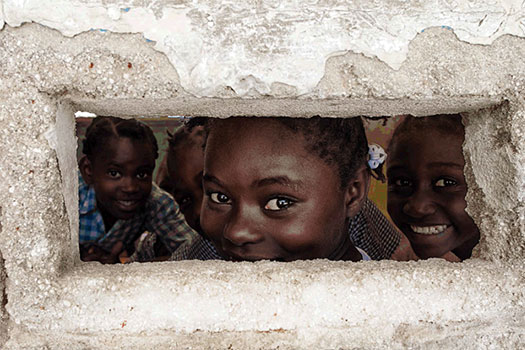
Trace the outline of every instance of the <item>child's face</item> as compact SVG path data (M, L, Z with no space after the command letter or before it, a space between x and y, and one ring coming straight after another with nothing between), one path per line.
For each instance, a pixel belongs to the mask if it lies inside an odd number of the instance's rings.
M251 260L270 259L282 261L318 258L334 258L347 239L345 196L340 184L338 172L318 157L306 151L302 134L293 133L276 121L266 118L255 118L247 120L229 119L214 128L210 133L205 150L204 183L205 196L203 202L201 216L201 227L224 257L233 260Z
M463 171L464 161L462 150L463 137L458 135L444 134L436 130L424 130L418 134L412 133L400 136L392 146L388 161L387 175L388 179L388 212L395 223L405 234L410 241L417 255L422 258L439 257L448 252L454 250L458 256L464 255L469 256L479 234L478 228L465 210L467 204L465 198L467 187Z
M189 145L187 143L176 148L174 156L168 160L169 175L174 185L173 194L188 224L197 231L200 232L200 213L203 196L202 183L202 178L204 163L204 152L200 142Z
M87 183L94 186L97 200L97 205L106 223L120 219L129 219L141 211L151 191L152 185L152 175L155 165L155 160L152 145L146 142L137 141L126 137L114 137L109 140L106 149L95 156L92 162L88 161L86 165L82 166L82 175Z

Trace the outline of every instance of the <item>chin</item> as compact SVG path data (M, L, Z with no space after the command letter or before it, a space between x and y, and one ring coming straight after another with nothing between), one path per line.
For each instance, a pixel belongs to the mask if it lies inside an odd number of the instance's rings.
M451 250L445 250L437 248L421 247L413 246L413 249L416 254L420 259L439 258L440 258L445 254Z
M133 212L121 212L117 215L115 215L116 218L120 220L128 220L132 218L138 214L139 212L140 211L135 211Z

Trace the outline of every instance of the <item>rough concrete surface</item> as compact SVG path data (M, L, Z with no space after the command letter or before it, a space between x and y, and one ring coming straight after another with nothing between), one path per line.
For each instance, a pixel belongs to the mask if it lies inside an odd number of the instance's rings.
M0 246L6 278L0 277L0 288L4 286L8 303L1 309L0 346L7 349L228 348L242 349L461 348L519 348L525 346L524 276L525 254L525 104L523 90L525 82L525 41L520 24L523 18L519 1L434 1L425 6L418 2L366 2L376 10L356 12L373 16L398 7L399 41L391 39L394 50L377 30L365 20L346 27L344 35L358 37L355 41L334 36L335 47L319 45L320 56L295 65L305 43L296 39L299 28L308 37L318 33L317 43L330 38L332 32L309 26L320 13L332 19L349 13L348 6L335 1L285 4L301 8L301 12L287 12L273 1L220 6L205 2L133 2L130 10L112 1L3 1L0 39ZM242 115L338 116L411 114L422 115L446 112L464 112L466 172L469 185L468 209L481 229L482 239L473 259L459 264L436 260L406 263L383 262L357 263L312 262L276 263L181 262L111 266L79 262L76 248L76 196L73 113L78 110L127 116L174 114L217 116ZM251 39L259 49L217 59L222 48L190 55L194 47L211 48L198 39L209 34L208 25L188 24L188 18L199 18L209 11L215 24L229 33L216 46L249 47ZM294 26L294 35L275 30L252 38L249 19L258 18L257 9L264 23L273 14L286 23L292 13L309 28ZM430 18L447 7L454 16L454 27L468 29L449 31L444 18L436 20L437 28L420 28L408 19ZM270 37L275 49L297 42L297 49L281 53L260 51ZM146 41L143 37L159 24L161 44ZM407 44L401 60L390 60L378 52L392 52ZM170 41L169 31L186 34L185 42ZM87 31L101 26L130 34ZM177 10L184 14L181 21L172 21ZM249 4L254 6L254 15L245 16ZM163 52L162 45L180 45ZM126 23L129 11L136 22ZM195 58L195 70L186 65ZM178 53L185 57L178 61L172 57ZM299 74L292 66L312 74ZM189 42L188 51L177 49ZM323 28L333 22L320 20ZM335 32L341 23L333 20ZM353 7L366 6L355 0ZM41 24L19 24L31 20ZM282 62L290 73L283 74ZM467 40L491 45L471 44Z
M181 77L182 86L194 95L214 97L224 88L230 89L240 96L258 94L275 94L279 92L292 95L309 93L323 75L323 67L327 58L350 51L377 58L398 69L406 58L410 41L420 32L436 26L452 31L463 41L480 44L488 44L505 34L525 37L525 17L523 0L429 0L425 1L345 0L314 0L216 1L212 0L142 1L46 0L3 0L4 21L15 27L25 22L36 22L58 30L65 35L71 36L91 30L124 33L139 33L152 42L156 49L164 53L177 69Z

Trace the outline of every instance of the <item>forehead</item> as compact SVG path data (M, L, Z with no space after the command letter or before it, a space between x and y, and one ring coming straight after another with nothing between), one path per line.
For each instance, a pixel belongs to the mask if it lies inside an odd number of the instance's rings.
M282 170L293 171L311 172L308 167L322 168L332 173L336 173L332 166L325 163L316 153L308 151L306 142L303 134L299 132L294 132L280 122L267 118L257 118L235 119L223 120L214 125L209 135L205 150L205 168L209 171L209 166L217 164L219 159L227 158L228 164L232 166L249 166L253 169L262 169L267 173L272 172L272 167L278 167Z
M463 152L462 148L464 137L460 132L456 131L448 133L435 129L424 129L401 134L395 138L390 146L387 163L389 168L399 163L405 163L418 162L418 164L424 164L434 162L454 162L460 164L464 164Z
M153 145L145 140L138 140L127 137L123 137L111 136L105 140L105 141L97 150L94 155L94 160L97 162L125 162L134 160L144 162L154 162L155 160L154 156Z
M206 146L206 159L208 159L211 153L234 153L235 150L242 150L250 153L245 154L247 157L255 152L260 156L267 155L269 156L281 154L284 150L289 155L295 155L299 157L304 157L308 155L306 144L303 134L299 132L294 132L278 121L267 118L231 118L216 123L212 128L209 135ZM239 155L242 159L245 155Z

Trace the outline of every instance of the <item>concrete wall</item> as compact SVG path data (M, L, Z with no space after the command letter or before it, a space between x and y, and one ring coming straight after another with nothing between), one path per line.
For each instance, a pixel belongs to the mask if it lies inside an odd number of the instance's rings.
M176 348L468 348L517 348L525 346L524 278L525 238L525 68L524 9L521 1L259 1L236 3L208 1L132 1L125 5L116 1L0 0L0 216L0 249L4 262L0 282L8 302L0 311L0 344L5 349ZM78 110L123 116L180 114L224 117L232 115L347 116L464 112L467 138L465 149L469 210L482 231L482 239L473 259L459 264L436 260L406 263L386 262L352 263L322 261L286 263L179 262L107 266L79 261L77 247L77 209L74 126L73 113Z

